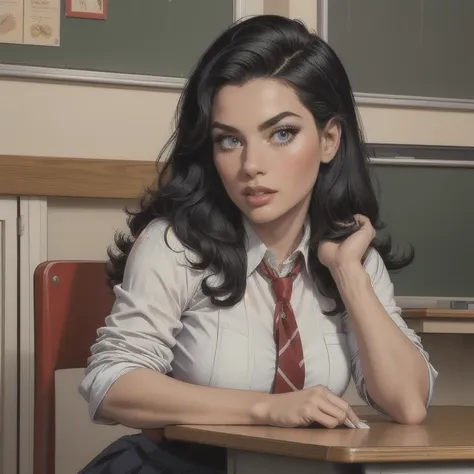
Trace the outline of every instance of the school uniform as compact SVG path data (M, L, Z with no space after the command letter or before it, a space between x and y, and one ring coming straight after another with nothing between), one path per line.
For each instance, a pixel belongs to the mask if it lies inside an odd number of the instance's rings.
M116 301L104 327L99 330L97 342L93 346L87 369L79 390L89 404L90 416L96 423L111 424L115 422L99 417L97 409L112 384L124 373L137 368L149 368L189 383L207 386L260 391L270 393L275 379L277 352L274 335L274 319L275 299L270 282L258 269L262 260L283 277L290 271L298 258L302 259L302 268L294 280L291 299L303 350L305 369L304 388L322 384L340 397L344 394L352 377L360 397L369 405L381 412L368 393L363 375L355 333L350 316L346 313L330 316L323 315L323 311L333 308L333 302L320 294L308 271L309 223L305 225L303 238L297 249L277 270L273 257L245 219L247 262L247 284L244 298L232 308L215 307L201 291L201 281L210 273L192 269L186 261L200 259L183 246L171 230L167 234L168 246L165 237L167 223L162 219L155 219L139 236L129 256L123 282L115 287ZM84 472L89 474L134 472L111 468L118 456L109 453L121 443L122 459L132 458L137 446L163 461L170 453L169 466L136 472L150 473L206 472L198 469L224 469L225 457L216 450L203 461L199 456L207 447L167 442L156 446L142 434L119 440L98 456ZM375 292L388 314L424 357L430 377L429 405L437 375L419 338L405 323L395 302L392 282L380 255L371 248L364 265ZM195 470L185 471L175 464L189 461ZM136 443L127 450L124 443ZM219 280L217 276L211 279L210 284ZM216 465L217 456L223 459Z

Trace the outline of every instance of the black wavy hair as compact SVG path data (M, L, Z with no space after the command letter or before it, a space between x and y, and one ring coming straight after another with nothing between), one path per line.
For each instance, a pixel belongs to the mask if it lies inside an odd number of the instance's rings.
M111 286L121 282L129 253L138 235L155 218L165 218L181 242L200 257L199 263L189 263L199 269L211 268L211 273L224 276L218 286L210 286L203 278L202 291L216 306L232 306L243 297L246 287L246 268L245 233L240 212L227 195L213 162L213 149L210 131L212 103L217 91L226 84L242 84L254 78L272 78L292 87L303 104L312 114L319 131L331 120L338 120L341 130L340 148L329 164L322 164L312 195L309 211L311 230L309 257L310 273L321 294L335 301L335 307L327 314L337 314L345 309L331 273L317 259L318 244L323 240L342 240L358 229L352 217L357 213L367 216L378 231L384 227L379 216L379 206L370 173L368 157L360 127L350 82L343 66L335 53L328 44L298 21L274 15L262 15L234 23L218 37L202 56L191 73L179 101L175 119L175 131L159 155L158 166L166 153L163 166L158 172L156 185L146 189L137 212L128 212L129 235L120 232L115 238L115 249L109 248L108 274ZM378 232L371 246L378 250L388 270L398 270L412 262L414 249L403 252L393 251L390 237L385 232L382 238Z

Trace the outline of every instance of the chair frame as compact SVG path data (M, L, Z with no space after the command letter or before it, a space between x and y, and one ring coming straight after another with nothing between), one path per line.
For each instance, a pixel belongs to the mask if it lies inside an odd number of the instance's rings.
M108 285L104 261L74 261L48 261L39 265L34 272L35 346L34 443L34 474L54 474L55 470L55 370L86 367L91 347L96 338L97 330L103 324L113 305L114 295Z

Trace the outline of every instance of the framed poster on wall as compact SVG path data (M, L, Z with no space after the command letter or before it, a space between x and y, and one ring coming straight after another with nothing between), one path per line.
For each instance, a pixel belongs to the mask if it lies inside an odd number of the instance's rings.
M67 17L76 18L92 19L96 19L105 20L107 17L107 0L66 0L65 13Z

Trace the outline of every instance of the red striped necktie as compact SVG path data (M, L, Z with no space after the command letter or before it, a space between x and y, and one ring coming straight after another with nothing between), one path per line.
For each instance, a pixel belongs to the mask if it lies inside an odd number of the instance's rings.
M274 384L274 393L281 393L301 390L304 386L305 378L305 367L301 340L296 320L291 304L291 298L293 282L301 268L301 258L299 258L293 270L286 277L279 277L276 272L267 266L263 260L258 267L264 275L271 280L276 302L274 317L274 334L277 352L277 367Z

